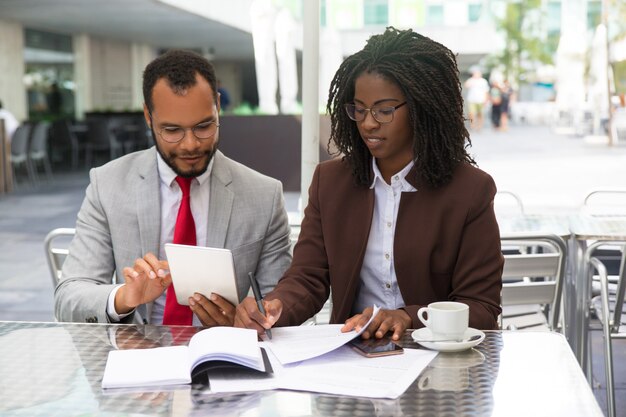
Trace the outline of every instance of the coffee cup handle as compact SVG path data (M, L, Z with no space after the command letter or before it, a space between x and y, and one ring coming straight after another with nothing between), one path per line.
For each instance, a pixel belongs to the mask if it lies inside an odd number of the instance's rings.
M427 307L423 307L418 310L417 315L418 319L424 324L424 326L428 327L430 321L424 318L424 314L427 313L428 309Z
M430 389L429 385L430 380L430 376L428 375L422 375L418 381L418 388L421 390L425 390Z

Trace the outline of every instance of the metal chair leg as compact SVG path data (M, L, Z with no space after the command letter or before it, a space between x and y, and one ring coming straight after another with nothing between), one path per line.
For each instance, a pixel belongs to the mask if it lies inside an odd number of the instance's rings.
M615 404L614 379L613 370L613 362L611 332L611 316L609 307L608 278L605 270L605 274L600 273L603 322L603 332L605 352L605 361L606 383L607 401L608 417L615 417L616 413Z

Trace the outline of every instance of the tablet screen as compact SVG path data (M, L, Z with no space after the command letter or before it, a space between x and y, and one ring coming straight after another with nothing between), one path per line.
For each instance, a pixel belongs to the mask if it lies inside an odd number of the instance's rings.
M239 303L232 252L228 249L185 245L165 243L165 251L178 303L182 305L188 305L188 298L197 292L208 298L212 292L220 295L235 306Z

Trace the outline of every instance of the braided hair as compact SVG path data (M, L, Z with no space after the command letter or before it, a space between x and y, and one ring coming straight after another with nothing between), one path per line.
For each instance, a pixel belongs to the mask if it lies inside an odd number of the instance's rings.
M350 119L344 110L344 104L353 102L355 91L355 80L364 73L375 73L396 84L401 90L406 98L413 135L413 150L417 176L434 188L444 185L452 179L453 170L459 162L476 163L465 149L471 145L469 134L464 123L462 93L455 56L448 48L411 30L398 30L389 26L384 33L370 37L362 50L350 56L341 64L330 85L327 109L331 119L331 133L328 145L329 150L333 141L338 151L350 165L357 184L367 186L371 185L371 155L360 136L356 123Z

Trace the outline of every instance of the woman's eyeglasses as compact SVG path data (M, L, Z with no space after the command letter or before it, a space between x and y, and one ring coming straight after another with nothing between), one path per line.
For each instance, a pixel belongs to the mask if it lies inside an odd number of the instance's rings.
M351 120L359 122L365 119L367 112L370 112L376 121L382 124L389 123L393 121L394 114L397 109L405 105L406 101L394 106L375 106L371 108L367 108L353 104L353 103L344 104L344 107L348 116Z

